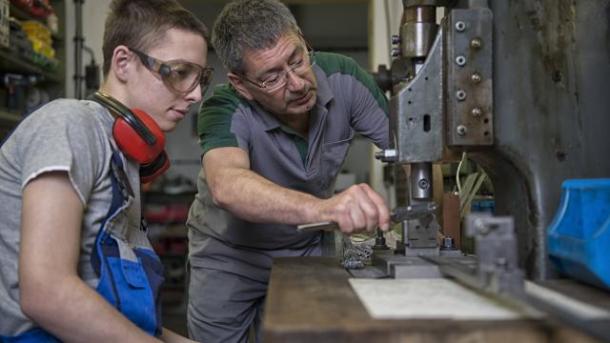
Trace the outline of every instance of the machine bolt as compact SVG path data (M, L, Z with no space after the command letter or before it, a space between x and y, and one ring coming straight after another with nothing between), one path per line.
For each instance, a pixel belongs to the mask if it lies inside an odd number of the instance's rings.
M465 91L461 89L459 89L456 93L455 95L458 101L462 101L465 100L467 95Z
M429 188L430 184L428 180L426 179L420 179L418 182L418 187L419 185L420 189L425 190Z
M399 48L393 48L392 47L391 52L392 57L396 57L400 56L401 52Z
M401 41L400 36L398 35L392 35L391 38L391 43L394 45L396 45L400 43Z
M461 32L465 31L466 27L466 26L465 22L461 21L457 21L459 22L456 22L455 27L456 31Z
M455 61L458 66L464 66L466 63L466 58L462 55L460 55L456 57Z
M463 125L458 125L456 129L456 131L459 136L462 136L466 135L467 131L467 128Z
M480 83L482 79L480 74L475 72L471 76L471 81L476 84Z
M475 38L471 40L470 45L473 49L477 49L481 48L482 44L482 43L481 39L477 38Z
M445 236L442 240L441 250L453 250L455 247L454 240L453 238L449 236Z
M471 115L476 118L480 117L482 114L482 109L478 107L474 107L471 111Z
M397 155L398 153L396 149L384 149L386 150L382 150L375 153L375 158L382 161L383 162L392 162L397 160Z

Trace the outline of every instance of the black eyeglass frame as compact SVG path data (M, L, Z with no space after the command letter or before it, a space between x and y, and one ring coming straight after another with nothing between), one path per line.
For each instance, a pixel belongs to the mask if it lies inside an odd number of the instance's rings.
M269 90L269 88L264 82L252 80L245 75L245 73L239 73L240 77L249 83L268 93L273 93L285 87L287 82L282 85L274 89ZM304 42L306 51L306 55L307 55L309 59L309 63L308 70L312 68L315 64L314 53L313 49L308 42L303 36L302 34L298 34L303 42ZM288 71L284 69L282 73L283 77L287 80L288 75ZM290 72L295 73L298 77L303 76L300 74L295 72L294 68L290 68Z

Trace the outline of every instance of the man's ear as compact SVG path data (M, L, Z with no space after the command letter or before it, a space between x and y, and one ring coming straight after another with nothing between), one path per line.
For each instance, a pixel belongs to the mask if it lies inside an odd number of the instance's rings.
M134 56L125 45L119 45L114 49L111 61L110 72L114 75L116 79L124 83L127 82L130 66L130 62Z
M243 80L237 75L231 72L230 71L227 75L228 79L231 84L238 92L241 96L248 100L252 101L254 98L250 92L244 84Z

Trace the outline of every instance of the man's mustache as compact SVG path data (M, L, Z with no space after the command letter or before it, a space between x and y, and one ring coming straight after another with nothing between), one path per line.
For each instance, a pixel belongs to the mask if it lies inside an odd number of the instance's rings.
M287 102L291 102L295 100L299 99L308 94L310 90L314 90L314 91L318 88L311 85L306 85L301 91L297 92L289 92L286 99Z

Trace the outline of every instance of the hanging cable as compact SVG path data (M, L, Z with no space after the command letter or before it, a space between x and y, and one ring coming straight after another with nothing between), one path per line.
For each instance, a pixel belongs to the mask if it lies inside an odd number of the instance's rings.
M461 182L460 177L460 173L462 165L466 158L466 152L463 152L462 155L460 162L458 164L456 172L456 185L458 194L460 197L461 198L462 197Z

